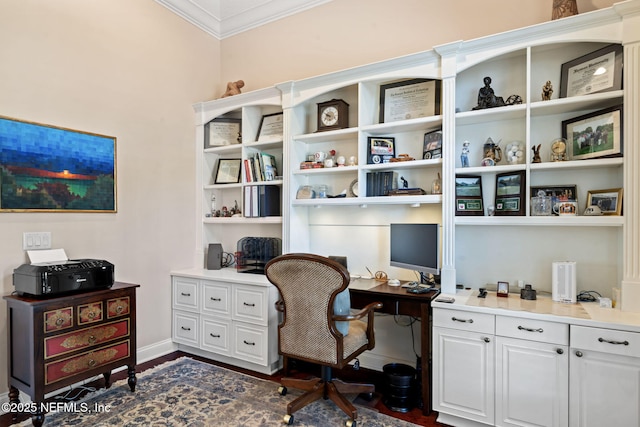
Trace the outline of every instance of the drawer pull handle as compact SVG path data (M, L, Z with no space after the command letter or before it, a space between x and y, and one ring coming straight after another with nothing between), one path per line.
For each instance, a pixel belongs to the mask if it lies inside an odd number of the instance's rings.
M563 349L559 348L557 350L556 348L556 353L560 355L562 355L564 353Z
M221 300L221 298L218 298L210 297L210 300L217 302L220 302Z
M243 302L243 305L251 307L255 307L256 304L252 303L249 303Z
M452 321L467 323L472 323L474 322L473 319L459 319L455 317L452 317Z
M531 328L527 328L522 326L518 326L518 330L522 330L530 332L537 332L542 333L544 332L542 328L533 329Z
M491 341L490 338L486 337L484 339L483 337L483 341L486 343L489 343Z
M61 326L64 322L64 319L62 318L58 318L55 323L57 326Z
M583 353L580 351L576 351L575 354L578 357L583 357Z
M181 292L181 295L186 297L190 297L191 295L192 294L188 293Z
M115 310L117 314L121 314L123 312L124 308L124 306L120 305L118 305Z
M95 343L97 340L98 339L94 336L92 335L88 337L88 340L89 344L95 344Z
M598 338L598 341L602 343L606 343L616 345L623 345L628 346L629 344L629 342L625 340L626 341L617 341L607 340L603 338Z
M210 336L214 338L220 338L221 336L222 335L210 333Z
M249 342L245 340L242 341L247 345L255 346L255 342Z
M182 326L181 329L186 331L190 331L192 329L187 327Z
M97 366L96 365L96 361L94 359L90 359L88 362L88 366L91 367Z
M96 317L96 313L92 311L91 310L88 314L88 316L90 319L94 319Z

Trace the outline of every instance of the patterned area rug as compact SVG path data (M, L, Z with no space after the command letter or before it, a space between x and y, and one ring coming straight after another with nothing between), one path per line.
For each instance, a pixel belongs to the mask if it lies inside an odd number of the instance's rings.
M286 396L280 396L277 391L277 383L256 378L184 357L155 367L139 374L135 393L131 392L125 380L117 381L107 390L102 389L82 399L83 406L76 402L77 411L63 411L46 415L44 426L90 426L94 427L113 426L187 426L191 427L228 426L282 426L288 403L303 392L289 389ZM294 426L309 426L318 427L343 426L348 417L329 400L319 400L296 412ZM416 425L358 406L357 427L407 427ZM80 407L92 409L99 405L109 405L109 411L96 412L80 411ZM31 425L30 420L20 425Z

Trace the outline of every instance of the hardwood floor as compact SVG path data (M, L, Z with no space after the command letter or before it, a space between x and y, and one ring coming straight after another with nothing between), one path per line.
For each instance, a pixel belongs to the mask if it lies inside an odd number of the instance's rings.
M436 422L437 413L433 413L429 416L424 416L421 409L415 408L407 412L401 412L393 411L386 407L378 390L383 390L385 380L382 373L365 369L354 370L348 369L336 373L336 376L346 381L358 381L376 384L376 393L371 403L374 409L387 415L426 427L447 426ZM261 378L278 382L283 375L281 371L273 375L266 375L246 370L182 352L177 351L141 364L136 367L136 371L139 373L168 361L176 359L183 356L187 356L201 361ZM315 366L293 361L290 364L291 371L288 375L303 377L313 375L319 375ZM0 418L0 427L9 427L12 423L11 414L2 414ZM111 379L112 383L127 377L126 370L112 374ZM86 385L88 387L100 388L104 386L104 380L100 379ZM22 415L13 423L17 423L27 419L28 415ZM77 395L78 400L87 392ZM274 393L278 392L274 387ZM46 427L46 419L44 426Z

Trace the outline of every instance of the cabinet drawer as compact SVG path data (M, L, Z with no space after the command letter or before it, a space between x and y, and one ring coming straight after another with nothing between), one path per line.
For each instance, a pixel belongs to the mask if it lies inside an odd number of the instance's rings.
M96 326L51 337L45 339L45 359L68 353L98 344L109 342L129 335L130 329L129 319L124 319L113 323Z
M202 312L207 314L216 315L221 315L229 318L231 314L231 286L227 284L214 282L204 281L206 282L202 282Z
M174 312L173 317L173 340L176 342L196 346L198 345L198 327L199 319L197 315L189 314L191 313Z
M198 311L198 281L194 279L189 279L177 277L173 279L173 307L185 310L196 312Z
M237 358L263 365L267 365L267 328L249 325L234 324L234 354Z
M124 298L119 298L107 300L107 318L109 319L120 316L124 315L128 315L130 312L130 302L129 297L122 297Z
M240 320L267 326L268 317L267 310L267 288L238 286L234 288L233 319Z
M640 333L634 332L620 331L611 329L576 326L571 325L571 330L570 347L585 350L591 350L606 353L634 357L640 357Z
M495 316L491 314L471 312L467 311L447 309L433 308L433 326L437 326L455 329L492 334L494 334L495 326Z
M103 320L103 314L102 301L94 302L81 305L77 306L78 318L78 325L83 325L96 322Z
M201 320L201 329L202 333L201 340L201 347L212 352L225 355L231 355L231 348L230 344L231 332L231 320L209 318L203 317Z
M560 323L520 318L503 316L496 316L496 335L533 341L550 343L562 345L569 345L569 325Z
M45 364L45 385L47 385L91 370L98 367L120 360L130 357L130 342L128 340L123 342L99 349L91 351L65 359Z
M66 329L74 326L73 315L73 307L64 307L66 308L44 312L44 333Z

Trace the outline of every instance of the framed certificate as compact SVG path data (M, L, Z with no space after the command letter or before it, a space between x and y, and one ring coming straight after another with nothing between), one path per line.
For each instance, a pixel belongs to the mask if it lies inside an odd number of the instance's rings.
M219 159L217 165L215 175L214 184L223 184L236 183L240 182L241 159Z
M495 210L495 216L524 216L524 199L525 183L526 179L524 170L523 171L507 172L496 174Z
M622 46L617 44L613 44L565 63L561 67L560 98L567 97L578 96L601 92L620 90L622 89L622 79L623 53Z
M384 123L432 116L440 114L441 106L441 82L438 80L424 79L413 79L382 85L380 86L380 105L379 122Z
M239 144L241 141L241 119L227 118L216 118L205 125L205 148L235 144Z
M481 176L461 175L456 175L455 182L455 190L456 216L483 216L484 213Z
M283 113L281 112L263 116L261 121L260 126L256 140L257 142L278 141L283 141Z

